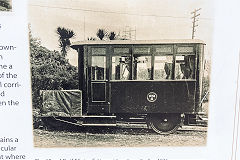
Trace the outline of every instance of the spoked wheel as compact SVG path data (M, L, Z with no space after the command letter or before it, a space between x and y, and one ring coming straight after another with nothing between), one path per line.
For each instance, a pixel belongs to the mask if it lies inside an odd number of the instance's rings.
M153 115L149 115L148 120L148 124L151 128L152 129L157 133L162 134L170 134L176 132L177 130L180 126L181 121L181 117L180 114L155 114Z

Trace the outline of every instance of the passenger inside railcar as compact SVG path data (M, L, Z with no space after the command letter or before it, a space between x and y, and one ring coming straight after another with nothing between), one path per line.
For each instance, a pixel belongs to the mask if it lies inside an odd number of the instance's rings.
M113 57L112 58L112 80L130 80L130 73L131 57L129 56L115 56Z
M133 79L136 80L150 80L151 78L151 56L144 56L134 55L133 66Z
M175 74L175 78L178 79L194 79L194 56L191 55L187 56L181 55L183 56L176 56Z

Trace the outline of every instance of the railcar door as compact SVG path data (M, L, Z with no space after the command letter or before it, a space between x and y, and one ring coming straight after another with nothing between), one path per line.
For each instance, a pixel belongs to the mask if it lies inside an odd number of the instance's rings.
M89 68L89 72L88 77L89 81L88 92L88 113L100 114L101 113L108 113L110 112L109 93L109 78L108 73L109 71L107 67L108 66L107 53L107 47L103 47L95 46L93 47L88 47L88 56L89 54L88 62L90 67Z

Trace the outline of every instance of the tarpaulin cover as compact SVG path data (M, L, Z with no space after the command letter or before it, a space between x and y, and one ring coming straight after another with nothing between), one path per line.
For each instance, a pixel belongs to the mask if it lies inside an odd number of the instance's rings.
M82 92L79 90L42 90L41 92L42 98L42 102L41 115L44 116L52 116L71 117L75 117L82 116Z

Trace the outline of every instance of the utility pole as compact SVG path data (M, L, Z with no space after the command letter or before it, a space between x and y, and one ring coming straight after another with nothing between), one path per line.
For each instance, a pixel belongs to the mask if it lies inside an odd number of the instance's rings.
M199 25L195 23L198 21L197 17L200 16L200 13L196 13L200 10L202 9L200 8L198 9L196 9L192 12L190 13L193 14L193 18L192 16L193 21L192 24L193 22L192 31L192 39L194 39L195 35L194 35L196 31L196 29L195 28Z

